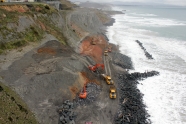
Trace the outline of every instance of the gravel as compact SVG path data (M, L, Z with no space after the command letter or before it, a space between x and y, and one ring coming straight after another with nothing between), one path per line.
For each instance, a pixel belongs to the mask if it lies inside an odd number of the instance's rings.
M77 96L77 98L75 100L77 106L80 105L86 105L91 103L97 99L95 98L99 95L101 91L101 87L93 82L91 82L87 84L87 98L86 99L82 99Z

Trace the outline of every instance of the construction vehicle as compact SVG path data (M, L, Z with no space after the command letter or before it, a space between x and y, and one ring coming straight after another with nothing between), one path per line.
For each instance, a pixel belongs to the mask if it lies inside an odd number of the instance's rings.
M5 2L5 0L0 0L0 2Z
M108 47L108 52L111 52L111 46Z
M108 50L105 50L104 53L105 56L108 56Z
M114 98L115 100L116 96L116 87L113 85L111 85L110 88L110 98L113 99Z
M110 84L114 84L114 83L110 76L109 76L105 74L101 74L105 80L107 84L112 85Z
M86 90L87 82L86 82L83 87L83 89L79 95L79 98L84 99L88 98L87 97L87 91Z
M92 40L91 43L92 45L96 45L96 42Z
M96 45L95 39L93 38L92 37L91 43L92 45Z
M103 71L104 69L104 64L96 64L94 65L90 65L88 66L89 70L93 71L94 72L100 67L101 67Z

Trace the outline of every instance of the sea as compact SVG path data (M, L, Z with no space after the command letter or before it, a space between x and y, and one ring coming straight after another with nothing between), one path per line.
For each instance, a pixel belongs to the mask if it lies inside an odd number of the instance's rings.
M109 42L120 46L120 50L122 54L129 56L133 62L134 70L129 70L129 73L135 72L156 71L160 72L159 76L150 77L142 81L139 81L138 87L140 91L144 94L143 99L144 104L147 106L146 110L150 115L150 119L153 124L186 124L186 7L168 6L114 6L113 9L121 11L126 14L119 14L111 16L115 19L115 23L111 26L107 28L107 34ZM154 59L152 60L147 59L143 51L140 47L134 40L139 40L143 45L145 47L146 51L150 53Z

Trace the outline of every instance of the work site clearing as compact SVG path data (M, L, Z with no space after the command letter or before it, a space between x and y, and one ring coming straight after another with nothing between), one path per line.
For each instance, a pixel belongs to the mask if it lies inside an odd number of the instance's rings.
M39 123L79 124L100 124L111 124L115 123L120 124L123 122L134 123L141 121L147 124L146 118L148 114L146 113L144 104L138 98L143 98L139 91L138 93L141 97L133 94L136 87L137 80L140 76L144 78L159 74L156 72L131 75L126 72L124 68L131 69L131 59L115 51L109 52L105 55L103 51L103 64L97 63L90 57L92 56L79 55L71 50L70 47L62 45L61 43L55 40L50 40L43 45L28 52L24 56L13 63L8 70L2 70L0 73L5 81L16 91L31 109L34 112ZM129 82L133 86L123 86L122 81ZM126 111L130 116L126 118L124 114ZM142 116L136 116L136 113L143 114ZM120 80L122 74L125 77ZM131 108L127 105L131 103ZM121 86L118 87L118 81ZM132 106L134 102L136 107ZM123 90L124 87L129 89ZM129 100L133 99L133 101Z
M133 69L131 58L119 53L118 46L108 43L108 38L102 33L98 33L95 35L93 31L100 27L101 24L96 16L95 16L90 9L91 13L86 14L84 9L80 9L69 15L73 23L70 25L64 25L65 29L69 27L67 31L70 38L75 32L81 41L72 42L70 46L63 44L52 35L46 33L41 43L31 43L26 46L12 50L0 56L0 81L10 87L18 94L28 107L34 114L38 123L45 124L124 124L146 124L150 123L149 116L145 109L142 98L143 94L141 94L136 85L138 84L137 80L141 80L159 74L159 73L155 71L142 73L137 72L130 74L125 70ZM82 28L78 28L77 25L81 26L85 26L90 24L94 24L93 27L88 27L93 33L88 36L86 30L82 32ZM17 123L16 119L10 119L9 123ZM95 19L88 21L86 25L85 20L90 18L90 17ZM75 51L73 48L73 44L79 50ZM61 24L65 24L59 18ZM77 22L77 16L80 20ZM84 22L80 19L85 19ZM1 88L0 90L0 96L1 94Z
M100 69L89 70L88 65L96 65L95 63L91 63L92 59L89 57L79 55L71 50L70 47L62 45L61 43L55 40L52 40L47 42L43 45L27 53L21 58L13 63L8 70L1 71L0 74L4 77L3 79L11 85L21 97L28 105L36 115L37 119L42 121L39 123L70 123L76 122L78 124L83 124L90 121L94 123L104 123L111 124L114 120L114 116L118 107L118 97L112 97L115 99L110 99L110 91L109 86L104 79L109 80L101 76L102 73L105 73L105 68L109 66L110 67L109 61L105 62L106 66L102 63L102 68L98 67ZM68 102L73 104L69 107L62 105ZM86 93L86 97L80 97L82 93ZM110 71L112 69L106 69ZM108 56L106 56L106 61Z

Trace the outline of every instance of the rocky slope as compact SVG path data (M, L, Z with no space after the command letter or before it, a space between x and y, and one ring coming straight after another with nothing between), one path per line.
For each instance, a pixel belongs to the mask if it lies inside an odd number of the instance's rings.
M38 122L43 124L45 123L54 124L59 122L59 115L56 110L62 105L65 100L74 100L77 105L74 111L78 114L75 120L78 123L83 123L86 121L92 121L96 123L105 123L109 124L113 122L114 116L118 107L118 99L114 101L110 100L108 96L108 87L104 81L97 75L88 70L87 66L90 64L99 63L103 62L102 58L103 50L109 45L104 34L103 36L105 25L113 20L108 15L97 10L91 9L76 8L72 10L62 10L58 11L48 5L40 4L29 4L27 5L10 5L0 6L1 29L0 36L1 41L0 46L1 53L0 58L0 81L13 89L21 97L36 116ZM101 88L103 92L98 92L98 96L93 95L92 104L88 104L85 100L85 106L79 105L76 98L87 80L90 88L96 86ZM92 41L96 42L96 46L91 44ZM14 123L18 123L15 119ZM86 113L86 119L84 114L84 113ZM98 114L100 118L98 120Z
M149 116L142 101L142 95L137 88L138 80L160 74L154 71L147 73L140 73L136 72L131 74L127 73L126 69L133 69L132 62L130 58L119 53L118 46L113 45L108 43L108 38L104 35L106 26L111 25L114 21L109 15L117 12L105 12L97 9L79 8L71 8L75 6L64 0L61 0L63 4L67 4L65 9L59 11L48 5L35 3L33 4L0 5L0 54L0 82L8 86L16 92L27 105L22 105L19 99L10 101L12 94L8 96L4 89L4 85L0 85L0 96L5 95L0 101L14 104L16 110L21 104L23 110L30 113L24 113L20 119L14 116L4 116L0 118L0 123L11 123L27 123L24 118L31 123L37 123L28 109L29 108L34 114L38 122L42 124L65 124L83 124L87 122L106 124L115 124L130 123L149 124L151 120L146 120ZM100 75L100 73L107 73L106 71L110 70L110 75L114 81L117 89L117 99L109 99L109 87ZM96 73L89 70L88 66L96 63L105 63L105 69ZM88 94L87 99L80 99L78 96L83 89L84 84L87 84L87 89ZM107 56L103 56L105 52L103 51L112 45L112 52ZM10 114L6 107L1 108L5 113ZM26 115L30 115L31 118L27 118Z

